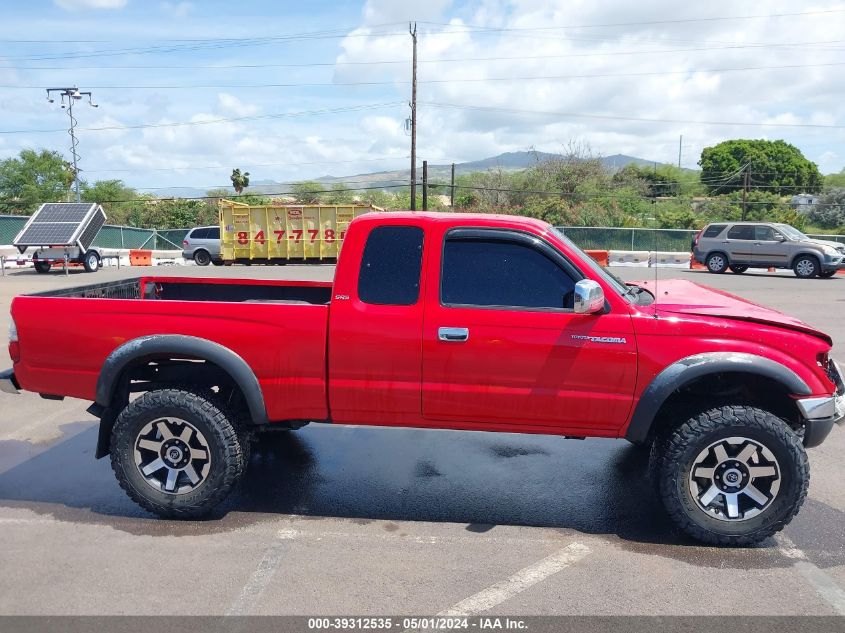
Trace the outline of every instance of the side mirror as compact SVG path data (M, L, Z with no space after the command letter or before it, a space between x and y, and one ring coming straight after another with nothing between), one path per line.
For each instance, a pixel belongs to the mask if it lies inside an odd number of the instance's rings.
M604 307L605 299L603 291L601 287L596 281L585 279L576 283L574 293L574 312L578 314L592 314L602 311Z

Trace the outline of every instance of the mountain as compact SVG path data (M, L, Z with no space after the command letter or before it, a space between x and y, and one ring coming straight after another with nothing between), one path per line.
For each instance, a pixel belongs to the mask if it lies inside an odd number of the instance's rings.
M494 169L501 169L507 171L520 171L537 163L563 157L558 154L530 151L520 151L503 153L493 157L456 164L455 169L457 175ZM410 169L341 176L326 175L311 179L328 187L344 182L348 188L365 187L384 188L401 184L407 184L410 178ZM601 158L603 165L610 171L617 171L632 163L641 166L653 166L656 162L622 154L609 155ZM252 182L247 190L249 194L263 195L279 193L289 190L291 186L272 180L257 180ZM183 187L176 187L154 191L158 197L201 197L205 195L205 190ZM428 166L429 182L449 183L451 175L451 164L441 164ZM418 168L417 177L421 179L422 171Z

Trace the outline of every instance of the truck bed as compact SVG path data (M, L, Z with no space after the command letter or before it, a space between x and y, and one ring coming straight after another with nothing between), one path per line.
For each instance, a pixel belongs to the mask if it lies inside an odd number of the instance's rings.
M238 354L253 370L261 386L270 420L325 419L328 415L326 401L326 349L331 282L239 279L207 279L168 277L145 277L36 293L15 298L11 310L18 329L22 359L15 372L24 389L46 394L59 394L93 401L99 372L109 354L126 342L143 336L178 335L203 338L219 344Z
M140 278L66 288L25 295L35 297L165 300L226 302L230 303L263 301L274 302L303 303L317 305L327 305L331 297L331 282L239 279L205 279L170 277L140 277Z

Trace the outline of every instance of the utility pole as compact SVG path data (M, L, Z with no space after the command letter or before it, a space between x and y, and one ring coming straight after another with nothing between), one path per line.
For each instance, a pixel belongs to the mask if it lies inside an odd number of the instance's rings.
M749 167L747 164L744 169L743 176L743 192L742 201L743 203L742 220L745 221L747 216L747 196L749 187L750 175L749 171Z
M410 203L411 210L416 210L416 117L417 85L417 31L416 22L409 26L409 31L411 35L413 44L412 65L412 98L410 106L411 108L411 160L410 183L411 190Z
M451 163L451 176L450 199L450 209L454 210L455 194L455 163Z
M79 171L78 164L80 157L78 153L78 142L75 132L75 127L77 122L73 114L73 107L74 101L81 100L84 96L88 96L89 105L96 108L98 105L92 101L92 93L89 91L81 91L76 87L68 88L50 88L46 89L48 102L54 103L55 99L52 97L56 94L60 97L61 103L61 107L67 109L70 121L69 134L71 138L71 151L73 167L74 188L75 192L76 202L80 202L81 199L79 181Z
M423 171L422 178L422 206L424 211L428 211L428 167L427 160L424 160L422 166Z
M682 156L682 147L683 135L680 135L679 140L678 161L678 166L679 170L681 168Z

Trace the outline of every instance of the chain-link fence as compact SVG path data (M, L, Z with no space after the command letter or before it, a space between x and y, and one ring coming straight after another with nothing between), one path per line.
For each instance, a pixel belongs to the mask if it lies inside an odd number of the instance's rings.
M690 252L691 244L698 230L670 229L624 228L601 227L556 227L582 249L609 250L674 252ZM829 235L813 234L807 236L816 239L832 240L845 244L845 235Z
M556 227L583 249L679 252L689 252L697 230L597 227ZM94 245L103 248L112 248L166 250L181 250L183 239L190 229L167 229L155 230L121 226L105 225L94 240ZM10 244L29 218L24 216L0 216L0 245ZM813 234L808 237L837 241L845 245L845 235L827 235Z
M181 250L182 246L182 241L190 229L168 229L156 230L122 226L104 225L94 240L93 246L104 248L126 249ZM0 216L0 245L9 245L24 226L28 220L29 216Z

